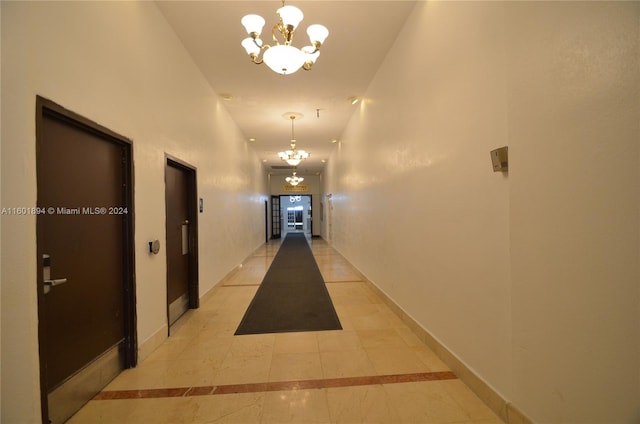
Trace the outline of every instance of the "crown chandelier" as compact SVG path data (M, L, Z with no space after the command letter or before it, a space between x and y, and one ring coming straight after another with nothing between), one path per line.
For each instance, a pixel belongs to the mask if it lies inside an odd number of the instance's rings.
M243 40L242 44L253 63L258 64L264 63L275 72L284 75L293 73L300 69L310 70L320 54L319 50L329 33L326 27L318 24L310 25L307 30L311 45L299 49L291 45L296 28L304 16L301 10L294 6L289 5L285 6L283 0L282 7L277 10L280 21L272 27L273 46L264 44L260 37L265 21L261 16L254 14L245 15L241 21L250 37ZM277 34L281 35L281 40L278 39Z
M302 177L298 177L296 174L296 168L294 168L293 172L291 177L287 177L285 178L286 182L293 186L296 186L303 181L304 181L304 178Z
M297 116L293 112L288 116L291 121L291 142L290 147L292 149L277 153L281 159L287 163L292 166L296 166L303 160L307 159L310 155L306 151L302 150L297 150L296 145L296 140L294 136L294 122Z

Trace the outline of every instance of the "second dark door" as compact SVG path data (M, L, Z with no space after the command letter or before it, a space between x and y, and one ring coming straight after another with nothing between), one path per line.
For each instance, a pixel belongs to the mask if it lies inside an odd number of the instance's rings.
M167 298L168 320L170 326L188 309L198 307L197 266L197 223L195 189L195 171L171 159L167 159L165 175L166 193L166 245L167 267Z

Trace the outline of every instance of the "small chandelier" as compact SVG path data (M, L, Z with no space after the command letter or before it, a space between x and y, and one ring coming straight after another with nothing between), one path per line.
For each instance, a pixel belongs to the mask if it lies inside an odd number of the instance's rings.
M287 177L285 178L286 182L293 186L296 186L303 181L304 181L304 178L302 177L298 177L296 174L296 172L295 167L292 174L292 177Z
M292 166L296 166L303 160L307 159L310 155L305 150L296 150L296 141L294 137L294 122L296 118L296 114L293 114L288 117L291 119L291 142L290 147L292 149L277 153L281 159L287 163Z
M259 64L263 62L276 73L284 74L291 74L302 68L309 71L320 54L319 50L329 33L327 28L318 24L310 25L307 29L307 33L310 39L311 45L299 49L291 45L295 29L303 18L303 12L295 6L285 5L282 0L283 6L277 10L280 20L272 29L273 46L265 44L259 37L265 22L264 18L255 14L250 14L243 17L241 21L250 37L243 40L241 44L254 63ZM277 37L278 32L282 38L282 44Z

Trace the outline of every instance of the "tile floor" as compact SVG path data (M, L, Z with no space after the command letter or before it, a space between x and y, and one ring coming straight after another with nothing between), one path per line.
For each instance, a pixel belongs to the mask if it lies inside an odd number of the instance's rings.
M172 327L172 336L135 369L126 370L73 417L68 423L155 423L455 423L498 424L503 422L469 390L408 328L375 294L346 260L322 240L312 239L310 243L344 330L312 332L233 336L234 332L279 247L277 242L264 245L204 300L198 310L189 311Z

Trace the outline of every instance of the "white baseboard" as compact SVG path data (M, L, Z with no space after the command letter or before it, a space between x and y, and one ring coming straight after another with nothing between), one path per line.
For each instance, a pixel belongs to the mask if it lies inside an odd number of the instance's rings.
M534 422L530 419L515 406L496 391L476 374L462 361L433 336L399 306L383 291L358 270L363 280L383 301L411 330L414 334L434 352L483 402L507 424L534 424Z
M143 361L165 341L168 337L168 329L167 325L163 325L162 327L138 346L138 363L141 363Z

